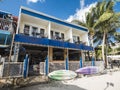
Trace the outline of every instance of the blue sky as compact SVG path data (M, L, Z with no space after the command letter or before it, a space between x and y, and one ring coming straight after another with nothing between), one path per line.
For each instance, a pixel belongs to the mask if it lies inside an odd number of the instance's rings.
M83 19L84 15L84 14L90 7L95 5L97 3L94 3L101 0L2 0L2 2L0 2L0 10L6 11L11 13L16 16L18 16L20 6L23 6L36 10L47 14L61 19L64 20L68 20L69 22L72 18L79 17L77 18L81 19L81 17L78 16L83 15L82 17ZM116 3L114 10L115 8L115 11L119 12L120 10L120 2L118 3Z

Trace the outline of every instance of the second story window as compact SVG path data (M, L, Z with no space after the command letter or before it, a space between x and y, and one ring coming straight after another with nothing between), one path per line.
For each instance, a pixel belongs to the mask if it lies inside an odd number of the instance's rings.
M61 33L61 38L64 42L64 33Z
M36 36L35 37L37 36L38 28L36 27L32 27L32 36Z
M53 31L50 32L51 36L51 39L54 39L53 32Z
M73 42L77 44L80 44L80 40L79 36L73 36Z
M60 40L61 39L60 34L59 32L55 32L55 38L56 40Z
M44 34L45 30L46 29L41 28L40 31L40 37L42 37L42 38L46 36Z
M50 36L51 34L51 39L56 40L64 41L65 35L64 37L64 33L59 32L51 31Z
M29 25L25 25L24 28L24 33L25 35L29 35L30 27Z

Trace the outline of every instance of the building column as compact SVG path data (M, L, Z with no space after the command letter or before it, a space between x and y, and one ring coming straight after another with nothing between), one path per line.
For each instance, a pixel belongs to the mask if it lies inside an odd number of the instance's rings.
M91 59L92 63L91 61L92 66L95 66L95 59L93 54L93 50L92 52L92 61Z
M49 58L48 60L49 56L50 55L48 55L45 60L45 75L47 76L49 72Z
M53 61L53 47L49 47L49 61Z
M65 36L65 41L67 41L73 43L73 37L72 32L72 28L70 28L70 29L66 31Z
M85 59L85 55L83 50L81 50L81 54L82 62L82 68L84 65Z
M73 43L73 38L72 27L69 31L70 35L69 33L70 37L70 42Z
M24 78L26 78L28 75L29 61L29 58L27 53L24 60L24 64L23 73Z
M47 34L48 35L48 39L51 39L51 31L50 33L51 29L51 22L49 22L47 29L46 35Z
M65 69L68 70L69 70L69 54L68 49L65 49L64 51L64 55L65 65Z
M15 43L14 52L14 56L13 61L16 62L18 61L19 49L19 44L17 43Z
M84 67L83 66L82 57L82 51L80 51L80 58L79 56L80 60L79 64L80 62L80 68Z
M45 75L47 76L49 72L49 58L50 52L49 54L50 50L50 47L48 47L48 55L46 56L45 63L45 68L44 66L45 70Z

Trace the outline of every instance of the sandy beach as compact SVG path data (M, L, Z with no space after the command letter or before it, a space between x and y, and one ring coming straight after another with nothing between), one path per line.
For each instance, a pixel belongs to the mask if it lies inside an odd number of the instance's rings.
M108 72L108 73L103 75L89 76L85 76L81 78L76 78L71 80L63 81L51 81L47 84L41 84L27 87L23 87L16 90L120 90L120 71L115 71L117 72Z

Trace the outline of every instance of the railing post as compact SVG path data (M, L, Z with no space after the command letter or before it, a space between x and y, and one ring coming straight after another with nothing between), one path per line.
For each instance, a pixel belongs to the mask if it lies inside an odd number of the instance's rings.
M68 50L67 48L65 55L66 53L65 65L65 69L68 70L69 70L69 59L68 54Z
M26 78L28 74L29 61L28 54L26 54L26 56L24 60L24 65L23 63L24 67L23 74L24 78Z
M83 66L82 61L82 57L80 57L80 68L84 67Z
M48 57L47 55L45 62L45 75L47 76L49 72L49 62Z
M95 61L93 56L92 59L92 66L95 66Z

